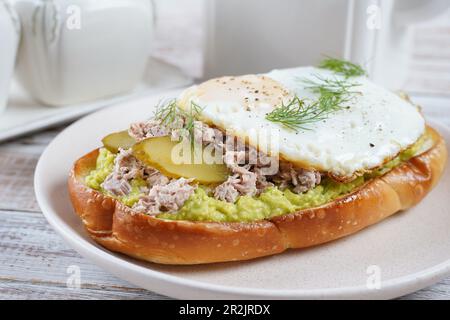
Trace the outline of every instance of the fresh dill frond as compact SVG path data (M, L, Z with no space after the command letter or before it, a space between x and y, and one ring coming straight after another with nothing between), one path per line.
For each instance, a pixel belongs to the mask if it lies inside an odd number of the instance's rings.
M162 125L172 128L178 122L183 120L182 110L178 107L176 99L172 99L167 101L161 101L156 107L154 114L154 119L160 121Z
M360 85L359 83L351 82L333 77L324 77L319 74L313 74L311 79L307 78L297 78L305 85L305 89L309 89L311 92L320 94L327 93L339 94L349 92L353 88Z
M326 57L318 66L320 68L327 69L344 76L347 78L367 75L367 73L360 65L353 63L349 61L339 59L330 57Z
M358 92L353 89L361 84L358 83L350 82L346 80L342 80L337 78L325 78L315 73L314 78L308 79L305 78L299 79L306 89L319 96L317 101L321 110L332 111L336 111L342 109L345 103L349 102Z
M194 141L194 135L195 125L198 120L200 114L203 109L199 105L192 101L190 107L188 111L182 109L178 106L176 98L168 101L159 103L154 114L154 119L158 120L164 126L172 130L180 130L180 132L185 132L187 137L191 140L192 144ZM181 138L185 135L181 134L180 137Z
M191 101L190 110L190 112L191 116L197 119L203 110L204 108L200 106L196 103L193 101Z
M199 106L199 105L192 101L191 100L190 108L188 113L186 113L185 117L184 130L186 130L190 139L192 147L194 145L195 141L195 129L196 124L198 121L199 116L203 109L203 108Z
M313 79L299 79L306 89L319 96L316 100L301 99L297 96L290 100L287 104L283 103L268 114L266 115L266 119L272 122L279 123L293 130L298 130L300 129L307 130L309 124L327 119L331 112L335 112L344 108L346 103L352 100L358 92L353 89L360 84L334 78L325 78L315 74Z
M266 119L272 122L279 123L288 128L294 130L300 130L298 129L308 130L306 125L308 124L326 119L327 115L330 111L321 109L318 102L309 103L309 102L300 98L296 96L286 104L284 102L278 107L266 115Z

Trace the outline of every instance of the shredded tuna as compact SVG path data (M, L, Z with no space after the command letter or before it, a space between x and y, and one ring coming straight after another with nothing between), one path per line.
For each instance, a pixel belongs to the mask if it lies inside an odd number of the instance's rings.
M236 182L234 177L230 176L226 181L215 188L214 192L214 196L215 198L220 200L234 203L237 199L240 194L238 190L232 185Z
M250 166L237 166L233 168L234 177L236 179L236 183L234 183L234 187L242 194L247 195L255 195L257 191L256 184L256 173L249 171Z
M117 156L114 161L114 166L113 170L107 177L101 186L105 190L116 196L123 196L128 194L131 190L130 181L135 178L142 177L144 172L144 168L142 164L131 154L131 151L127 150L119 149L119 152Z
M150 168L149 170L144 177L144 178L147 182L149 186L162 185L167 185L170 181L170 179L164 175L159 172L158 170Z
M212 144L215 150L221 153L223 153L225 149L224 137L225 137L223 133L219 129L210 127L207 125L199 121L197 121L194 127L194 138L196 143L202 144L206 146Z
M256 167L255 166L254 171L256 175L256 182L257 194L259 194L267 188L270 187L274 186L274 184L272 182L268 181L268 175L267 177L264 173L264 168Z
M233 203L239 195L255 195L258 193L257 182L257 174L250 171L251 165L240 166L241 163L245 163L246 153L245 151L227 151L223 158L225 163L232 173L233 175L229 176L227 180L216 188L214 194L215 198Z
M244 151L227 151L224 156L223 159L224 163L231 169L238 167L241 164L245 164L246 158L246 152Z
M166 136L170 134L170 130L166 127L162 125L160 121L156 120L149 120L144 122L139 122L131 124L128 131L129 135L135 139L136 141L140 141L147 138L152 137Z
M281 189L292 187L292 191L296 193L303 193L313 188L320 183L321 177L320 172L313 170L307 170L299 168L294 168L291 163L281 161L255 149L250 146L245 146L242 150L242 144L237 144L231 147L228 143L225 147L223 158L224 162L233 174L225 182L215 188L214 194L215 198L233 203L239 195L258 195L269 187L274 186L274 182L278 184ZM278 165L273 168L272 165L274 162Z
M280 169L277 175L273 177L273 181L277 183L281 189L288 188L286 187L293 186L294 193L302 193L307 191L311 189L320 184L321 180L321 174L317 171L312 171L299 168L295 168L291 163L286 162L282 162L280 165Z
M131 186L129 182L126 180L116 175L110 174L101 185L103 189L116 196L123 196L129 194L131 190Z
M223 160L232 173L228 180L217 187L214 193L215 198L233 203L239 195L258 195L268 187L274 185L268 181L264 172L265 166L270 165L271 161L277 161L252 147L246 145L240 140L227 139L223 156Z
M138 178L142 179L146 182L148 187L151 187L155 185L163 185L169 183L169 179L160 173L158 170L145 166L133 156L131 150L126 150L120 149L115 159L113 171L110 173L102 184L103 189L116 196L124 196L129 194L131 190L131 180ZM145 192L149 189L143 187L141 191Z
M180 209L185 202L195 191L196 187L189 184L193 180L191 179L178 178L180 179L174 179L164 185L156 185L151 188L148 194L140 198L138 202L132 207L135 211L148 214L157 214L163 212L174 212Z

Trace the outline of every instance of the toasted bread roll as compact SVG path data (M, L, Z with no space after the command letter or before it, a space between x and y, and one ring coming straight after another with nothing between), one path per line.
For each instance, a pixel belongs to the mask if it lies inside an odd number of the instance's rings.
M276 217L268 220L246 223L235 222L229 223L162 220L152 216L136 213L122 203L86 186L84 182L87 174L95 168L98 150L94 150L77 161L71 171L68 183L70 196L76 213L80 216L87 231L94 240L108 249L147 261L165 264L195 264L252 259L279 253L289 248L303 248L327 242L352 234L397 212L408 208L419 202L435 186L442 174L447 160L447 152L444 139L431 128L434 144L429 150L403 163L383 176L370 180L353 192L320 207L312 208Z

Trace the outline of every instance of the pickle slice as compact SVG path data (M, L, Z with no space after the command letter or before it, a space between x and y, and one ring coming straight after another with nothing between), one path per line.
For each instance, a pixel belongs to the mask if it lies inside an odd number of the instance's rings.
M105 148L114 153L117 153L119 148L126 149L128 149L132 147L136 142L134 138L129 135L127 130L117 132L110 134L106 136L102 139L102 142Z
M218 163L206 163L201 156L199 160L200 163L194 163L194 153L189 142L184 145L183 142L172 141L170 137L169 136L159 137L148 138L138 143L133 146L133 154L136 158L150 166L160 171L168 177L177 178L183 177L186 178L192 178L197 182L205 184L218 184L226 180L229 174L226 165ZM184 163L178 158L180 149L182 154L188 154L182 152L191 150L191 154L189 154L189 158L184 157ZM200 151L202 156L204 148L201 146L197 146Z

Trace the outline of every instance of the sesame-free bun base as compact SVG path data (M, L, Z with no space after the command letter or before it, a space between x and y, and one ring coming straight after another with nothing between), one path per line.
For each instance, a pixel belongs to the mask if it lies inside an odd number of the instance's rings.
M148 261L165 264L196 264L229 261L246 260L280 253L290 248L303 248L327 242L352 234L397 212L408 208L420 202L440 179L447 161L447 151L444 140L436 131L428 127L435 144L427 151L403 163L386 174L371 180L351 193L322 206L276 217L271 219L247 223L234 222L230 223L163 220L152 216L136 213L118 201L86 186L84 182L88 173L95 168L98 150L94 150L76 161L71 171L68 182L70 196L75 212L80 216L89 235L98 243L110 250Z

